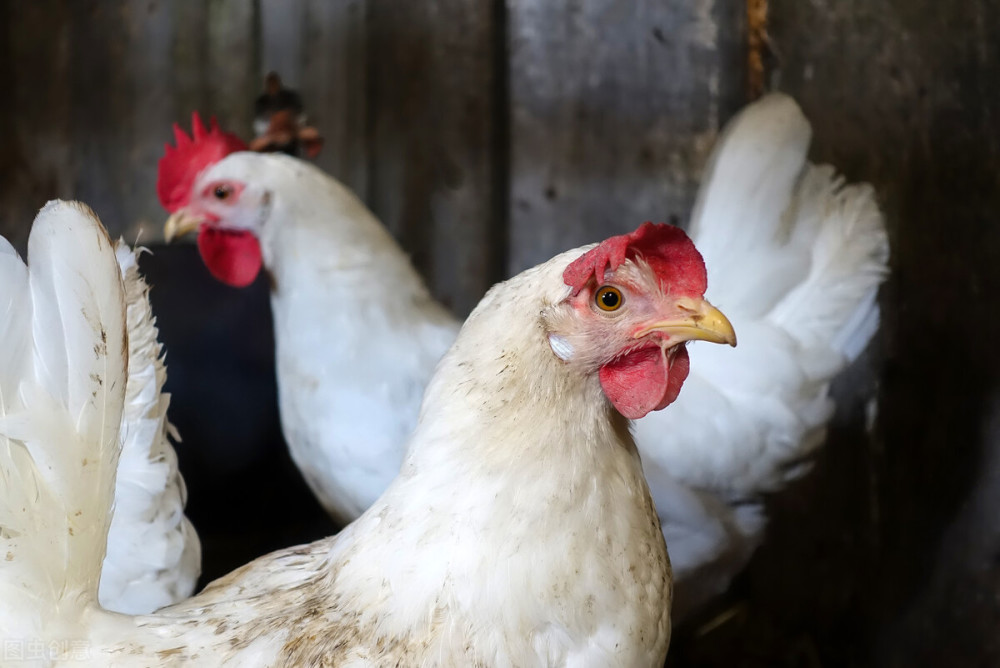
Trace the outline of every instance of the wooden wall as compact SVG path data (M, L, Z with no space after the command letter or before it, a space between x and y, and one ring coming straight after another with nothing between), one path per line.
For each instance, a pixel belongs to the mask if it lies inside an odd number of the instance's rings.
M458 313L467 313L491 283L563 249L632 228L645 219L685 222L715 133L759 84L794 94L815 126L814 157L875 185L889 218L894 269L882 295L884 326L875 345L836 386L840 405L832 434L811 475L772 500L770 538L720 606L675 635L671 666L1000 666L1000 423L998 416L1000 248L1000 77L1000 0L425 0L417 3L380 0L31 0L0 0L0 72L7 94L0 106L0 232L23 244L33 212L51 197L77 197L90 203L114 232L156 242L163 216L154 194L156 163L173 122L198 109L247 137L254 97L271 68L302 93L311 118L328 140L318 163L358 192L400 240L436 293ZM206 456L213 441L276 440L271 384L257 397L273 411L248 425L237 417L243 402L217 413L240 422L245 434L224 421L209 427L200 405L184 396L226 396L204 388L205 341L242 342L221 324L183 321L185 298L169 286L199 279L192 250L181 246L143 260L159 287L153 292L168 346L177 420L187 436L181 463L219 467L232 459ZM218 369L218 378L270 374L267 334L252 339L243 367ZM266 294L248 292L229 306L243 325L267 331ZM193 513L201 490L219 485L219 469L191 470ZM224 291L204 290L205 299L231 300ZM261 465L262 486L275 469ZM761 48L748 56L748 34Z
M774 84L797 97L815 127L813 155L875 185L888 216L893 253L892 274L882 293L883 323L870 380L860 368L840 388L847 393L857 381L877 384L878 414L874 441L865 442L851 418L851 401L843 402L842 419L813 479L804 483L801 494L779 499L781 523L771 545L757 555L751 577L757 601L768 600L767 610L744 630L744 639L767 634L766 625L775 620L783 630L796 629L803 644L813 644L824 666L995 666L1000 664L1000 432L997 397L1000 378L1000 124L1000 3L995 0L832 0L821 2L771 0L769 27ZM796 545L795 554L774 552L781 545Z
M431 0L424 2L345 0L218 0L166 2L162 0L8 0L3 3L2 73L11 93L0 109L0 175L0 232L21 239L35 210L50 197L78 197L90 203L113 231L150 242L159 239L163 214L154 195L156 163L175 120L187 127L192 109L217 116L224 127L249 137L253 101L262 86L263 73L273 69L303 95L309 114L328 140L318 163L361 195L411 253L438 296L465 314L493 282L570 247L631 228L646 218L685 220L696 190L699 173L719 125L741 102L741 7L706 0L549 2L545 0Z

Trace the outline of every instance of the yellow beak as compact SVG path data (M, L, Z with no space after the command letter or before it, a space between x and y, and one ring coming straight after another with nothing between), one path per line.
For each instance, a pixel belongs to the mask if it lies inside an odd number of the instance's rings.
M182 208L169 216L164 227L164 235L165 241L169 243L175 238L179 238L197 229L203 221L200 217L194 216Z
M676 343L692 340L700 340L716 343L726 343L735 347L737 343L736 335L732 325L726 316L704 299L683 297L676 300L674 304L678 312L676 317L652 323L637 332L634 338L640 338L654 331L664 332Z

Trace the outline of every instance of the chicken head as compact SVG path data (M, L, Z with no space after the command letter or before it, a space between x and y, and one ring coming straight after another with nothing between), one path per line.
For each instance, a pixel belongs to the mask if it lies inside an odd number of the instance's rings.
M192 134L191 138L175 124L174 131L177 147L167 145L159 166L157 189L161 203L171 214L164 231L167 241L198 229L198 248L204 262L215 278L234 287L244 287L254 280L261 269L263 260L256 228L260 223L269 195L265 192L256 192L238 180L222 180L200 183L198 178L207 169L231 153L246 150L246 145L235 135L221 131L213 118L207 130L196 112L192 118Z
M613 237L596 246L568 266L562 277L571 290L569 296L546 316L550 347L565 363L578 366L583 373L598 372L602 389L617 410L630 419L638 419L675 401L690 368L685 343L694 339L736 345L736 336L728 319L703 298L707 285L705 266L700 255L684 231L671 225L646 223L633 233Z

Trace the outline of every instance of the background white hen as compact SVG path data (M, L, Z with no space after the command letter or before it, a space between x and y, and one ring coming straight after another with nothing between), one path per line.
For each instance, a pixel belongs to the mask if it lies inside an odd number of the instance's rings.
M678 616L725 588L761 540L765 522L760 494L775 489L803 468L795 465L820 443L833 405L826 395L829 382L866 345L879 321L874 296L884 274L888 251L882 219L869 186L845 186L831 169L807 164L810 126L792 99L773 93L736 116L720 140L707 170L691 230L711 269L709 296L733 311L742 342L736 355L723 357L697 347L689 387L674 410L637 421L636 434L676 571ZM420 394L437 361L452 340L459 324L434 302L392 237L350 191L312 166L291 159L240 152L237 140L216 130L207 133L196 120L194 144L178 131L178 147L162 160L158 188L164 207L173 212L167 236L198 228L200 253L214 276L232 285L247 285L265 265L271 276L282 426L294 460L329 513L349 521L370 505L395 475L405 452L404 438L416 420ZM686 430L684 425L710 425L704 431Z

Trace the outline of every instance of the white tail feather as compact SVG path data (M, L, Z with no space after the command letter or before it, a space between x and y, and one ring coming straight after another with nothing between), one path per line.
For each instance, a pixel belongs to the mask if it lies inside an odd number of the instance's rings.
M17 332L6 331L15 341L27 331L34 353L24 359L13 374L3 379L3 388L18 387L16 401L6 396L0 426L0 594L4 601L0 622L0 637L11 638L39 632L33 625L52 619L52 610L95 602L110 518L119 448L118 432L123 408L127 362L124 298L120 275L110 239L92 211L79 203L49 202L37 216L29 241L28 293L23 283L0 284L0 303L14 304ZM9 266L15 258L4 249L5 275L19 272Z
M668 547L678 580L678 612L724 589L760 540L764 524L754 501L807 469L802 457L821 444L834 405L827 395L830 381L865 348L878 327L877 290L886 273L888 246L883 220L869 185L846 185L831 168L808 165L807 154L811 133L810 125L791 97L772 93L740 112L722 135L707 169L692 220L691 235L708 268L708 299L730 316L740 343L734 351L717 346L691 345L691 372L677 401L667 410L651 414L635 424L636 435L664 527L682 527ZM711 495L725 503L711 507L717 522L709 524L669 498L658 498L657 476L668 475L698 494ZM697 569L704 577L688 577Z
M166 417L170 396L161 392L167 376L149 297L149 288L139 273L136 253L120 240L115 247L125 289L129 343L129 368L121 435L122 447L115 493L115 512L110 529L100 588L100 603L107 609L130 614L143 614L187 598L193 592L200 570L200 545L196 532L184 514L186 491L168 435L173 429Z
M822 442L822 430L834 407L826 395L829 382L866 346L879 321L875 294L886 273L888 246L884 223L869 185L846 186L830 167L813 167L805 161L811 129L794 100L774 93L753 104L735 117L721 138L708 168L692 223L692 238L704 257L709 272L708 298L730 316L740 342L735 351L692 345L691 375L673 408L636 423L640 443L657 441L655 430L669 428L686 438L672 438L653 457L683 483L741 498L778 487L789 475L785 466Z
M806 159L812 129L793 99L781 94L770 94L745 109L727 126L710 161L693 215L690 234L704 257L709 271L710 299L730 312L743 317L765 316L805 346L831 349L853 359L866 344L878 325L874 296L886 272L888 245L884 223L871 187L866 184L846 186L831 166L809 166Z
M708 268L710 299L731 316L734 309L748 317L762 316L798 281L808 273L808 255L806 234L791 235L790 225L793 221L782 215L792 198L797 180L805 165L812 129L794 101L785 95L770 95L741 111L722 134L707 167L692 216L690 233ZM787 246L793 238L797 242L790 250ZM797 245L801 252L790 252Z
M805 347L827 347L852 360L865 348L878 325L878 310L874 298L885 275L889 249L883 220L870 185L864 184L846 186L830 166L809 166L788 210L796 221L809 221L808 228L817 230L807 241L811 250L808 276L791 290L769 315L771 320L794 335Z

